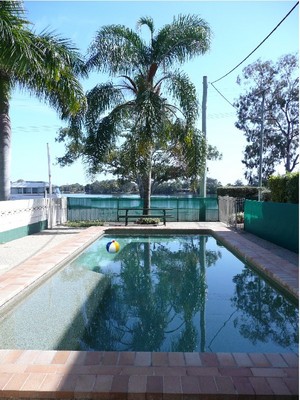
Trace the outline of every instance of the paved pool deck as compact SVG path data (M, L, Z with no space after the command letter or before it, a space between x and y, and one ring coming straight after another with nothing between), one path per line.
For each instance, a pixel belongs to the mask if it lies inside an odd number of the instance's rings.
M0 351L0 399L109 399L132 400L239 399L299 399L298 372L299 363L298 354L288 353L219 353L113 352L47 351L11 349ZM49 276L109 229L111 233L120 230L145 230L144 226L129 225L128 227L114 226L94 227L82 230L67 229L63 227L33 235L4 244L0 244L0 311L13 303ZM165 226L147 227L147 231L180 232L207 232L212 234L242 259L261 271L296 299L299 295L298 255L242 231L232 231L220 223L170 223Z

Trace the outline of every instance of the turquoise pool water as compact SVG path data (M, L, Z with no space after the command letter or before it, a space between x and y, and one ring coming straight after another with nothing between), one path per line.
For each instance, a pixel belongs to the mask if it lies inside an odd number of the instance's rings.
M288 298L242 262L212 237L198 234L194 235L153 236L104 236L89 247L77 258L50 278L12 310L0 319L0 348L125 351L252 352L298 352L298 310L296 305ZM106 252L106 245L112 238L120 243L120 252L113 254Z

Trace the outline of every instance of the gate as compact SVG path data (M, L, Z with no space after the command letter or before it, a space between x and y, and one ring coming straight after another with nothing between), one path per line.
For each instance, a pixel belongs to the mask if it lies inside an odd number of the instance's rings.
M218 198L219 214L219 221L225 223L227 226L236 228L243 228L244 224L243 223L243 218L245 198L236 198L228 196L223 196Z

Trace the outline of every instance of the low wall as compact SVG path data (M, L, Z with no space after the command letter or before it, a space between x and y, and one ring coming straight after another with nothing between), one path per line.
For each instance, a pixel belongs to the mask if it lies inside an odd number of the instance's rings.
M65 198L52 200L51 208L49 205L49 199L29 199L23 200L1 201L0 204L0 243L4 243L28 235L39 232L45 229L49 228L49 220L51 223L52 227L62 223L66 222L67 208L67 201Z
M245 231L252 233L266 240L297 253L299 252L299 205L290 203L260 202L257 201L245 200L244 221L244 227Z

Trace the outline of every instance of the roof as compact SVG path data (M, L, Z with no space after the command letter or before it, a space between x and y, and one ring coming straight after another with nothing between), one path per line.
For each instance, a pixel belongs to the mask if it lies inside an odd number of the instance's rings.
M16 182L11 182L11 187L14 188L28 188L32 187L36 188L40 187L44 188L45 187L49 187L49 183L44 181L18 181Z

